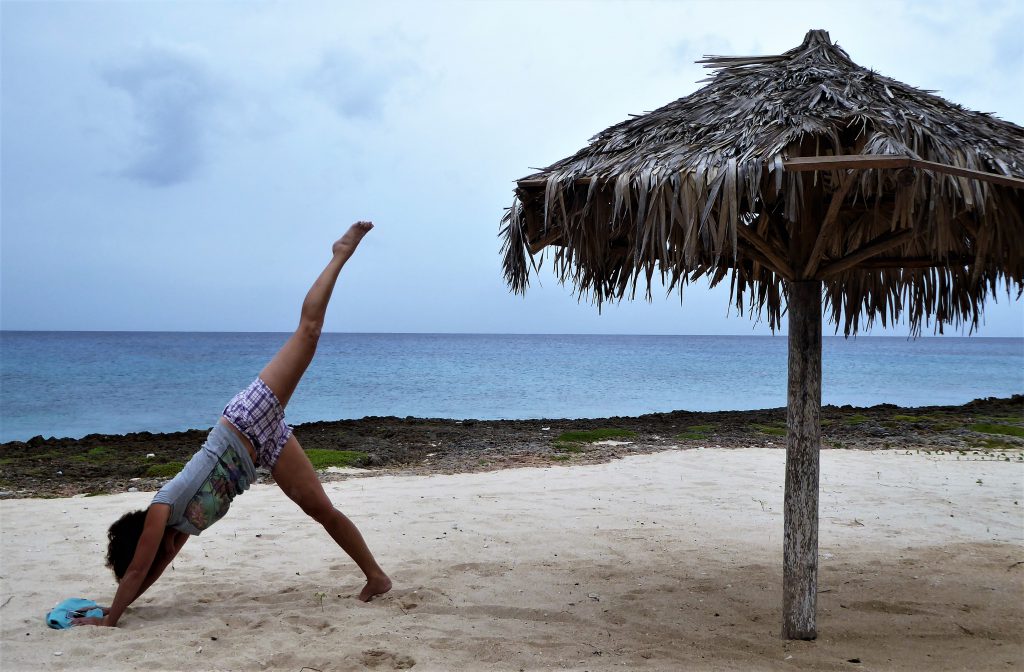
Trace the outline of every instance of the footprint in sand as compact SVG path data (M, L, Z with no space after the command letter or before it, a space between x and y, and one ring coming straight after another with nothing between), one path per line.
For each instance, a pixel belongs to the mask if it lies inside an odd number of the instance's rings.
M495 577L504 575L511 569L504 564L494 563L463 563L451 566L449 571L460 573L472 573L482 577Z
M369 649L362 652L361 660L362 664L369 668L375 669L379 668L399 670L412 668L415 664L415 660L409 656L395 654L388 651L377 649Z
M856 610L901 615L934 615L935 611L931 611L921 608L920 603L902 601L896 601L892 602L877 600L869 600L871 601L854 602L849 604L848 607Z
M397 605L404 610L409 610L417 608L422 603L427 603L439 601L440 593L431 589L421 586L413 588L391 590L389 593L374 600L375 603L392 603ZM450 602L450 599L445 594L444 599Z

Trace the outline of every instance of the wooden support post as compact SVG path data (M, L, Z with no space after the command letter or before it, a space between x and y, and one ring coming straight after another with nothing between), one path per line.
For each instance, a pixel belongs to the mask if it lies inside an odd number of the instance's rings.
M816 607L818 552L818 518L822 334L821 281L804 281L788 283L788 373L787 444L784 507L783 638L809 640L816 639Z

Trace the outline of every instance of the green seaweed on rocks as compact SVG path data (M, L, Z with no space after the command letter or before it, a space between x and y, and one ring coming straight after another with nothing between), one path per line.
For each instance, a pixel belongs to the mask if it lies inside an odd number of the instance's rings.
M149 466L144 475L148 477L165 478L171 478L177 475L184 467L184 463L178 462L167 462L169 463L154 464Z
M121 454L120 456L115 449L107 446L96 446L84 452L76 455L68 455L67 458L81 462L98 465L103 464L107 464L118 459L122 462L136 460L138 456Z
M777 421L769 424L753 424L752 427L761 433L773 436L786 436L787 431L785 422Z
M1020 449L1021 445L1010 440L995 437L976 439L971 440L970 444L972 448L982 448L986 450Z
M704 424L700 425L691 425L683 432L676 435L676 438L682 440L705 440L709 438L709 434L715 431L716 426L711 424Z
M604 440L618 438L630 438L636 436L636 432L630 430L613 428L605 428L603 429L585 430L567 431L558 436L555 441L577 442L584 443L591 443Z
M309 449L304 451L315 469L320 470L330 467L356 467L364 465L368 457L367 453L359 451L320 449Z
M989 423L976 423L969 425L969 429L975 432L989 434L1005 435L1010 436L1024 438L1024 428L1010 425L995 424Z
M617 438L628 438L635 437L636 433L630 430L614 428L603 428L591 430L577 430L564 432L553 440L552 446L555 451L562 453L581 453L586 451L584 444L593 443L600 441Z

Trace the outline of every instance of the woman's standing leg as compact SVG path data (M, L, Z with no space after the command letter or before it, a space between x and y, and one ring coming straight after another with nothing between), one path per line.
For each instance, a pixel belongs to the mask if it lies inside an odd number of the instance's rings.
M373 596L387 592L392 586L390 579L380 568L355 525L335 507L327 496L310 462L295 437L290 436L270 472L285 494L300 506L305 513L321 524L334 540L357 564L366 576L367 582L358 598L368 602ZM333 257L308 292L302 306L298 328L259 376L274 393L283 408L288 402L298 383L314 356L330 298L341 269L354 252L361 240L373 225L368 222L356 222L332 247Z
M373 596L385 593L391 589L392 583L390 579L377 563L357 527L335 507L326 494L312 465L296 439L292 435L286 443L272 472L272 476L286 494L308 515L322 525L335 542L355 561L366 577L366 584L358 596L361 601L369 601Z

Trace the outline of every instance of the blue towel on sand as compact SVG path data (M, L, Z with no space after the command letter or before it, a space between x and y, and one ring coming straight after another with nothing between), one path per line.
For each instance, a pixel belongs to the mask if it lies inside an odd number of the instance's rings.
M82 598L70 598L58 603L47 615L46 620L48 627L56 629L64 629L72 627L71 619L78 617L103 617L103 612L94 601Z

